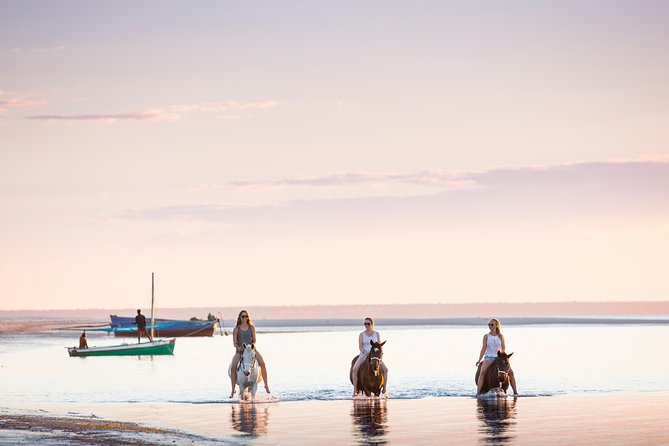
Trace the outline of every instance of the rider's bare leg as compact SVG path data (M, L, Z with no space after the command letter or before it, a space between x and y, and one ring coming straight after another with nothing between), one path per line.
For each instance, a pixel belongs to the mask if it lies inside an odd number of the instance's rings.
M271 393L269 388L268 386L267 371L265 363L260 353L256 351L256 357L261 370L261 373L264 384L265 389L268 394Z
M477 390L476 395L479 395L483 386L485 374L488 368L492 363L493 362L489 360L485 360L481 363L481 367L477 384Z
M387 379L388 370L384 363L383 364L382 360L380 365L382 370L384 385L383 383L382 392L384 394L386 394L388 378Z
M516 383L515 376L512 369L510 369L509 372L509 377L511 386L513 390L513 395L515 396L519 395L518 394Z
M231 393L229 397L230 398L234 397L236 390L235 388L237 384L237 368L240 360L240 356L236 353L232 359L230 372L231 382Z
M364 356L360 355L356 361L353 367L352 372L353 394L352 397L354 397L358 394L357 387L358 375L358 371L365 360L366 359Z

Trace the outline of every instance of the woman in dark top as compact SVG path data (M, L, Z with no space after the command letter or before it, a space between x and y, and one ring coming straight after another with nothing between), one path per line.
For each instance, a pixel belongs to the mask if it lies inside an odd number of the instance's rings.
M256 334L254 325L247 311L241 310L237 319L236 325L233 331L233 343L236 350L231 363L231 380L232 388L230 398L234 396L236 391L237 377L236 369L241 358L241 353L243 349L243 344L256 344ZM255 348L256 358L260 367L263 380L266 392L271 393L268 384L267 373L264 360L257 348Z

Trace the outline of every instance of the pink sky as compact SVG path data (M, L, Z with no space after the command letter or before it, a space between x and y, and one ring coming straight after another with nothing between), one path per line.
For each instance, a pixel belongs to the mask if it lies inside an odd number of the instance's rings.
M305 1L271 4L205 1L197 5L121 2L94 5L81 1L60 4L4 1L0 13L0 309L89 308L135 307L147 301L151 271L156 273L161 307L250 305L371 304L585 301L669 301L669 284L664 278L669 260L669 83L669 6L663 1L617 2L404 2L323 4Z

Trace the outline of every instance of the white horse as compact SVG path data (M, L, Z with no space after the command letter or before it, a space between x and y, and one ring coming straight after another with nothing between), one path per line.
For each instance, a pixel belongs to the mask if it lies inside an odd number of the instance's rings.
M254 402L257 389L258 383L262 381L262 376L260 372L260 368L256 359L256 352L253 344L243 344L243 348L238 367L236 371L237 375L237 383L239 391L239 396L240 400L250 400ZM232 369L230 364L228 373L231 378Z

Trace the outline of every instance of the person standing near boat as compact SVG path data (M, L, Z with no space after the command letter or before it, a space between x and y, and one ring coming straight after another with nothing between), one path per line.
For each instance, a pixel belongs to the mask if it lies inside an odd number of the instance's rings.
M79 339L79 348L88 348L86 333L86 331L84 330Z
M247 310L241 310L237 319L232 338L235 349L235 354L232 359L230 372L232 388L230 398L234 397L236 391L237 379L237 375L236 371L241 358L244 344L256 344L256 333L255 328ZM255 348L256 358L260 367L265 389L268 394L271 393L268 385L267 372L264 360L257 348Z
M145 316L141 314L141 310L137 308L137 315L135 318L135 324L137 325L138 343L141 343L141 336L144 335L148 338L151 343L153 340L151 336L146 329L146 320Z

